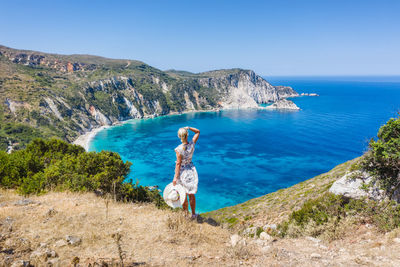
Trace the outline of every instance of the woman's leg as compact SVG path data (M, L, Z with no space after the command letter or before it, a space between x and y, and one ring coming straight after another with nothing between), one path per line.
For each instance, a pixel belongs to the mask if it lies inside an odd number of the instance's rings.
M187 198L188 194L187 193L185 197L185 201L182 205L183 209L187 215L188 213L188 203Z
M189 198L191 210L193 215L195 214L196 201L195 196L194 194L189 194Z

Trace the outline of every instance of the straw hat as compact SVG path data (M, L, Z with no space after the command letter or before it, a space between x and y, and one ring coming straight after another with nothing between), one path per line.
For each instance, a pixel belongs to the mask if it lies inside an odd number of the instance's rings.
M173 186L173 183L169 183L164 190L163 195L163 197L166 203L170 206L174 208L177 208L182 206L182 205L185 201L186 195L186 191L182 185L178 184L175 186Z

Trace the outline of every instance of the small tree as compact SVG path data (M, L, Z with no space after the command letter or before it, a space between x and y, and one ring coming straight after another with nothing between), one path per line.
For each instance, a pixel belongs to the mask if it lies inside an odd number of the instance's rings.
M400 116L395 119L393 118L380 128L378 134L378 140L371 140L369 144L369 150L365 155L362 167L377 177L378 180L383 189L387 190L391 195L400 185Z

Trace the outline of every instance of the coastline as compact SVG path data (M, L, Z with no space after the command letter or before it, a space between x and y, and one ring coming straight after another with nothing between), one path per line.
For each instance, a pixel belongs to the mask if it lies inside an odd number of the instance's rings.
M86 151L88 151L90 143L95 136L101 131L107 128L127 123L132 120L136 120L151 119L158 117L170 116L181 115L191 113L214 112L219 112L225 110L233 110L238 108L212 108L214 109L200 110L187 110L182 112L178 112L174 111L167 114L161 115L151 114L153 115L147 115L141 118L133 118L122 121L119 121L110 125L106 125L95 127L91 130L78 136L72 143L73 144L82 146ZM278 110L280 109L273 109L265 107L259 106L252 108L239 108L242 109L250 109L271 110ZM291 109L282 109L284 110L291 111Z
M101 126L93 129L81 135L74 141L71 143L73 144L82 146L86 151L88 151L90 142L97 134L99 132L102 130L112 126L114 125L108 125L106 126Z
M152 118L168 116L175 115L180 115L189 113L208 112L217 112L221 110L222 109L210 109L208 110L189 110L181 112L171 112L167 114L158 116L153 114L154 115L148 115L141 118L132 118L127 120L121 121L119 121L110 125L105 125L97 127L94 127L93 129L78 136L72 143L73 144L82 146L86 151L88 151L90 143L97 134L98 133L103 130L108 128L126 123L127 123L132 120L152 119Z

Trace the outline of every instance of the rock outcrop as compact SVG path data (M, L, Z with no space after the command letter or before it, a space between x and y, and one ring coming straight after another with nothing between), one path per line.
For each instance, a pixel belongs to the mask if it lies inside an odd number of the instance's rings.
M271 109L288 110L298 110L300 109L296 104L289 100L285 99L281 99L276 102L266 107L266 109Z
M373 176L371 176L368 172L362 171L358 171L349 172L333 183L329 190L329 192L337 195L341 195L348 198L359 199L366 197L367 198L375 200L382 200L388 197L385 191L379 188L379 186ZM394 200L400 203L400 190L396 190L392 196L392 200Z
M302 93L298 96L320 96L316 93Z
M207 72L207 74L213 77L203 78L199 79L200 84L203 86L217 89L221 96L220 104L222 108L255 108L264 103L271 103L285 98L298 96L298 93L294 91L291 87L279 86L273 86L264 79L250 70L239 70L234 73L227 75L219 74L224 71Z

